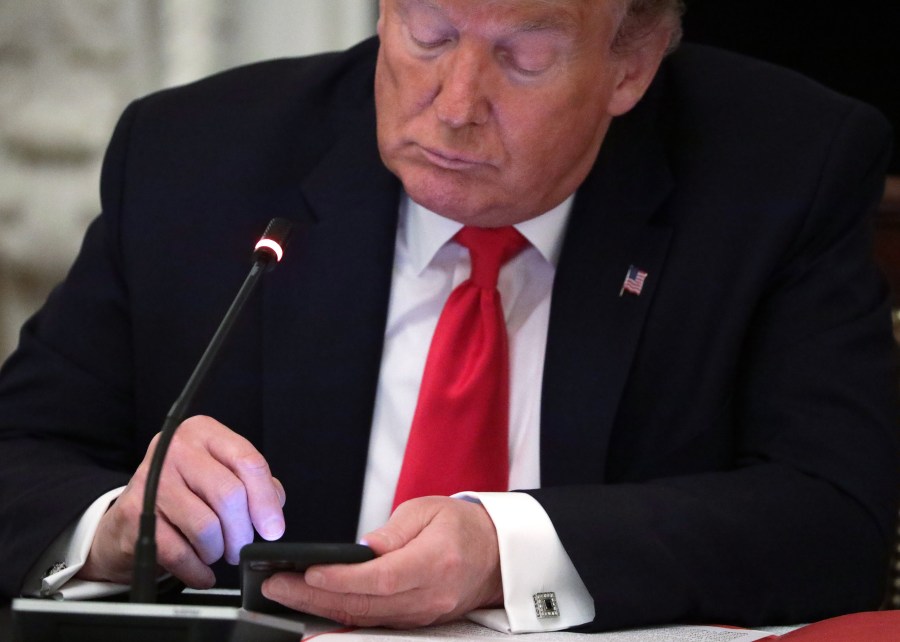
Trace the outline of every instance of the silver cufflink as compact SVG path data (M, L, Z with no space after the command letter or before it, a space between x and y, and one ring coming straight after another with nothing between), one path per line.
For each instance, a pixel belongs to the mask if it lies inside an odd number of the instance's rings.
M67 562L57 562L52 566L45 571L43 577L46 578L64 570L68 567Z
M533 595L533 599L537 618L541 619L559 616L559 610L557 600L554 592L544 592Z

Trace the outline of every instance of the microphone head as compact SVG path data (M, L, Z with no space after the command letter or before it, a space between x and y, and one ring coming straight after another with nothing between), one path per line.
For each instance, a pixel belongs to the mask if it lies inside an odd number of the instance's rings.
M272 218L262 236L256 244L252 257L252 262L261 262L267 265L268 269L272 269L276 263L282 259L285 247L290 236L293 224L290 220L282 218Z

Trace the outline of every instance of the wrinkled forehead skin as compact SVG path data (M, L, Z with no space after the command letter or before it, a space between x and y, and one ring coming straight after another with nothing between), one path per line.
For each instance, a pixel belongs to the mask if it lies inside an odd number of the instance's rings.
M514 0L518 5L528 3L540 7L558 8L563 16L572 12L598 10L607 11L611 13L617 26L617 34L612 45L617 48L627 47L646 30L662 26L671 32L670 50L677 46L681 37L681 20L684 10L684 0ZM486 7L508 3L510 0L472 0L477 6ZM383 16L386 5L398 2L398 0L379 0L380 10ZM414 0L428 5L439 6L442 0Z

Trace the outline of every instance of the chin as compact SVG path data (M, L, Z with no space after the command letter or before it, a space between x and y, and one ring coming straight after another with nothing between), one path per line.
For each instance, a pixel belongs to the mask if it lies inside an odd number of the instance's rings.
M465 194L442 193L436 194L427 191L421 192L408 191L407 192L412 199L429 210L444 217L466 225L489 226L493 210L468 201Z
M400 177L406 192L411 199L432 212L464 224L487 227L507 224L507 216L503 215L504 209L498 205L498 199L494 199L485 187L477 185L475 181L448 180L443 177L437 177L414 171Z

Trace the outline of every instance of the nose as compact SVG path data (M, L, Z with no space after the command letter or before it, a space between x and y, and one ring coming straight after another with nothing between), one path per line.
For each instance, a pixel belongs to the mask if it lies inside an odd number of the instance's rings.
M488 68L485 57L476 47L459 44L444 61L441 70L441 82L433 102L436 114L440 121L452 128L462 128L467 126L484 124L487 120L490 112L490 103L486 94Z

